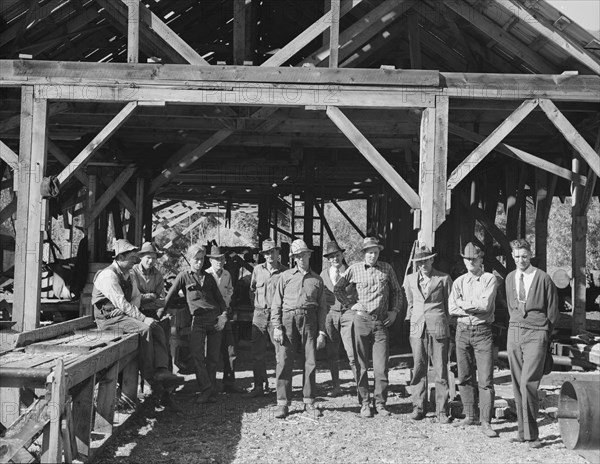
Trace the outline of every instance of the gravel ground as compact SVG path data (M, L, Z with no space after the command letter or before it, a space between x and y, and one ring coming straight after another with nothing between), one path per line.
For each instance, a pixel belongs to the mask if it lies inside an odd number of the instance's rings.
M238 395L219 395L218 403L207 405L193 404L194 376L186 376L186 383L175 397L182 410L179 414L142 405L140 413L97 455L94 462L103 463L318 463L504 463L587 463L586 459L574 452L566 449L562 442L557 421L548 414L541 414L539 420L541 437L545 443L541 449L533 450L526 445L509 443L509 439L516 436L517 420L494 420L492 426L500 434L499 438L491 439L484 437L477 426L462 428L438 424L432 413L422 422L410 421L411 403L404 386L407 375L407 368L394 367L390 371L391 394L388 403L393 414L389 417L360 418L358 405L353 395L353 383L348 369L341 372L345 396L334 398L326 397L330 378L324 362L320 361L317 377L320 393L318 400L324 414L317 420L302 411L300 382L302 373L296 369L294 380L294 401L286 420L274 419L275 394L255 399L245 399ZM247 347L241 347L238 386L250 388L252 379ZM556 391L549 391L544 406L556 405ZM269 373L273 384L272 364Z

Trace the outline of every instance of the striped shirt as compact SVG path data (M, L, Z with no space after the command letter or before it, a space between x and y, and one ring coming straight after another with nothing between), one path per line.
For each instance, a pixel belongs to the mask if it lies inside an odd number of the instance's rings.
M351 284L355 284L358 297L357 302L352 308L371 314L383 314L389 311L399 312L403 305L403 293L394 270L390 264L379 261L372 266L363 262L354 264L348 268L334 287L335 296L343 305L347 306L351 304L349 296L346 292L346 287Z

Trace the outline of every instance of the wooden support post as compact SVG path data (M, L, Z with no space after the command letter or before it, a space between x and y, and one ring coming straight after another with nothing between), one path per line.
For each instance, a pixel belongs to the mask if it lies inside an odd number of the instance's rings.
M47 439L47 448L42 448L41 463L55 463L62 462L63 441L61 432L63 415L66 397L66 388L63 359L59 358L56 362L56 366L53 372L53 378L51 386L51 400L49 406L49 411L52 416L50 421L44 430L44 438Z
M127 63L137 63L139 60L139 27L140 17L139 0L127 0L128 16L127 29L128 33L127 52Z
M34 98L34 91L32 86L22 86L19 170L18 180L17 223L16 227L20 240L16 243L15 258L13 320L17 322L14 328L18 331L33 330L39 325L41 273L41 262L43 245L42 232L44 228L43 219L46 200L42 200L40 189L42 179L45 173L46 157L47 101Z
M319 215L322 226L324 227L328 235L330 241L335 241L335 238L332 230L325 217L324 209L321 206L318 202L316 204L315 202L315 207ZM321 246L324 247L324 243L321 243Z
M447 97L436 97L436 109L428 108L424 109L421 122L419 191L421 215L419 239L433 247L435 243L435 232L445 219L447 190L446 189L447 144L448 136L448 112L449 104Z
M0 390L0 424L7 428L16 420L20 417L20 413L21 395L19 387L9 387L3 386Z
M114 230L114 238L119 239L124 238L123 223L121 217L121 209L118 202L114 200L110 202L110 203L108 208L112 217L112 221Z
M247 4L249 0L233 0L233 65L243 65L246 58L246 41L247 37L246 32L246 28L250 27L250 24L246 22L246 8L248 8L252 5Z
M519 164L511 163L506 165L505 171L506 199L505 209L507 218L506 227L506 235L509 240L515 240L518 236L519 214L523 200L526 177L527 177L527 170L526 166Z
M262 195L259 200L258 209L258 230L259 246L261 246L263 241L269 238L270 231L269 218L270 203L270 199L268 195Z
M331 19L330 28L330 32L329 49L330 47L329 66L331 68L338 68L339 44L340 8L340 0L331 0L330 3Z
M145 178L141 177L138 177L136 183L136 206L135 221L134 244L141 246L143 239L143 225L145 191Z
M415 13L416 14L411 14L408 18L408 32L409 48L411 67L413 69L422 69L422 59L420 37L419 19L419 15Z
M144 229L143 237L144 241L152 241L152 236L153 220L152 216L154 195L151 194L146 196L146 198L143 204L144 206L144 213L143 217Z
M572 335L577 335L586 329L586 276L585 272L586 262L586 244L588 227L587 214L580 215L581 209L580 203L583 189L578 186L574 186L574 190L572 196L572 223L571 227L572 239L572 325ZM572 164L574 172L579 172L581 161L575 156Z
M303 238L309 248L312 248L313 244L314 208L315 203L314 192L314 185L315 175L314 171L315 163L315 158L313 153L305 153L302 147L296 146L292 146L292 155L304 160L304 173L305 187L303 197L304 210L303 215Z
M90 453L91 435L93 415L94 401L95 374L77 386L76 391L73 396L73 409L77 412L73 418L73 427L78 453L85 457L89 457Z
M96 201L97 189L97 178L95 174L89 175L88 194L86 203L85 222L85 228L87 229L88 243L88 248L90 255L90 262L94 262L97 260L96 245L97 241L96 226L95 220L90 220L90 214Z
M116 401L116 391L119 368L119 363L118 361L105 371L104 377L99 381L94 431L105 434L112 434L114 414Z
M130 403L135 404L137 403L137 395L139 380L138 371L139 373L138 357L134 356L128 364L124 368L122 372L122 384L121 393Z
M535 185L536 189L535 198L535 254L537 261L537 267L545 271L547 270L547 252L548 230L548 220L554 193L554 188L556 184L556 176L550 177L544 170L536 169L536 176Z

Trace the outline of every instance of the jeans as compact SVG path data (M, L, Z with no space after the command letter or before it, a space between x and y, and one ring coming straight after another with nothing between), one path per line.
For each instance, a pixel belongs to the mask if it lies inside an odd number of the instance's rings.
M196 379L200 393L203 393L210 390L216 391L216 374L220 350L222 333L217 328L217 312L208 312L203 314L193 316L189 344L190 351L194 364Z
M354 329L358 379L357 384L358 396L361 404L370 403L369 380L368 376L369 360L372 353L374 380L375 385L373 397L377 404L385 405L387 400L388 386L388 362L389 354L388 331L381 320L373 320L371 316L365 315L357 312L354 317Z
M465 414L467 418L474 420L477 414L478 403L482 422L490 423L494 402L493 363L493 344L491 324L469 325L458 323L456 334L456 349L458 372L458 385Z
M265 359L267 350L267 344L270 337L272 340L272 328L269 319L270 310L255 308L253 316L252 327L252 350L253 366L254 388L258 389L268 385Z
M507 347L518 421L518 436L526 440L535 440L539 438L537 419L539 409L538 388L543 375L543 370L548 341L548 331L523 328L516 326L509 326L507 341Z
M220 352L223 360L223 386L234 386L235 380L235 362L237 357L236 348L236 343L232 323L231 321L227 321L223 330L222 331Z
M290 405L292 394L292 377L296 347L300 343L304 356L303 389L303 400L305 404L313 404L316 390L316 343L318 327L316 310L298 310L294 311L283 311L282 320L284 335L284 343L276 347L277 361L276 373L277 385L277 405Z
M413 406L417 411L426 412L427 390L426 384L428 372L429 358L433 359L432 360L435 377L436 393L436 411L438 415L447 414L449 395L447 363L448 365L448 347L449 341L448 337L436 338L430 334L425 330L420 337L409 337L414 359L414 363L413 376L410 382Z
M333 386L339 386L339 354L340 342L342 342L348 358L349 364L356 382L358 382L357 372L355 360L354 337L353 329L354 319L354 311L347 310L343 313L339 311L330 311L327 315L325 329L329 339L326 346L327 352L327 357L329 362Z
M96 313L96 321L99 329L127 333L139 333L140 337L139 344L139 359L142 375L145 380L151 381L157 368L168 368L169 360L169 355L166 341L165 332L159 323L152 327L137 319L126 315L121 315L109 318L105 318L98 310Z

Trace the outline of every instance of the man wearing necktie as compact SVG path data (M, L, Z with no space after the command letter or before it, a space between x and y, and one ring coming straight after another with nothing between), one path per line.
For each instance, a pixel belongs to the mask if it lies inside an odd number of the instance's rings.
M479 409L483 434L490 438L499 436L491 427L491 419L494 402L493 363L493 347L492 324L494 320L495 301L498 285L498 281L492 273L484 272L483 265L484 252L473 243L467 243L462 256L467 272L457 278L452 287L449 302L449 314L457 319L456 344L456 351L458 371L458 384L465 418L454 425L459 426L475 425L477 421L477 409Z
M413 377L410 382L413 406L412 420L423 420L426 414L427 382L428 365L430 357L435 374L436 412L440 424L449 424L448 409L449 392L447 367L450 335L448 301L452 285L452 280L449 275L433 268L434 257L438 254L433 252L425 244L421 244L413 257L415 271L406 277L404 284L408 306L405 320L410 321L410 333L409 338L414 359Z
M335 284L339 281L346 268L343 254L345 250L340 248L336 242L330 242L325 245L324 256L331 265L320 273L325 286L324 293L328 310L325 327L328 339L326 343L327 355L330 367L333 388L327 396L334 397L341 395L339 375L339 354L340 342L342 342L347 355L350 367L356 381L358 380L355 362L353 327L353 321L355 312L352 307L356 301L356 297L351 298L349 304L343 305L335 296L333 292ZM348 285L347 292L351 294L355 292L355 288Z
M557 291L550 277L544 272L531 265L531 246L525 239L511 241L512 255L516 265L516 270L509 273L506 279L506 288L507 304L510 317L507 344L508 355L518 420L518 436L510 441L517 442L527 442L532 449L541 447L537 419L539 406L538 397L538 389L543 373L544 364L551 332L559 317Z

